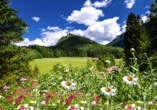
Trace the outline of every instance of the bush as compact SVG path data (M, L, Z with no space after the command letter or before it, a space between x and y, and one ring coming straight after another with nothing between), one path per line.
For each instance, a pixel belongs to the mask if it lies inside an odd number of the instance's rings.
M90 60L89 62L89 58L87 62L86 61L86 66L90 68L92 65Z
M104 63L100 60L96 62L96 67L99 72L104 71Z

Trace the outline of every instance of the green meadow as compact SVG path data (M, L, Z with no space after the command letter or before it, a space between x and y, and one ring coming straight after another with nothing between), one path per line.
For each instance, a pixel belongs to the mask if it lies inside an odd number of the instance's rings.
M93 66L96 65L96 61L92 61L93 58L91 57L61 57L59 58L46 58L38 59L34 59L34 61L30 61L31 68L33 69L36 64L38 68L40 73L43 73L48 72L53 69L53 65L57 65L55 64L60 63L60 65L62 65L66 64L67 69L71 66L68 64L71 64L75 66L76 67L80 67L80 68L84 66L84 62L85 64L87 60L88 62L88 58L89 60ZM117 59L115 59L115 63L116 65L120 64L119 60Z

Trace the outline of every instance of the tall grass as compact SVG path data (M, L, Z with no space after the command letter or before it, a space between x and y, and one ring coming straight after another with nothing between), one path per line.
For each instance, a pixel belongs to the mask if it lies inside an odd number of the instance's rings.
M153 72L152 65L147 56L147 59L150 64L150 71L144 72L147 74L151 74L151 80L147 80L148 78L143 75L145 73L140 73L139 68L136 61L134 56L133 58L136 65L130 65L130 67L125 67L122 65L120 65L121 68L116 73L108 74L103 72L99 72L93 65L91 68L84 66L82 68L71 66L68 70L65 65L59 65L59 68L61 68L65 71L58 71L44 74L40 74L37 79L31 80L33 79L24 79L26 78L21 79L22 84L13 84L10 88L6 86L2 92L1 90L0 103L0 110L10 110L19 109L23 110L25 108L29 109L34 110L34 108L38 110L65 110L69 109L74 110L74 108L78 108L82 110L121 110L136 109L141 110L142 107L144 110L148 110L152 109L153 110L157 109L157 101L156 103L157 95L157 91L156 93L157 87L156 78ZM132 68L133 72L128 71L128 68Z

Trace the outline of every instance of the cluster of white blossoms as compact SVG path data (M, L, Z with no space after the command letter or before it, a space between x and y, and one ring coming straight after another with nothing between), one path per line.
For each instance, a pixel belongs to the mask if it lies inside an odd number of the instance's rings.
M111 63L109 60L105 60L106 62Z

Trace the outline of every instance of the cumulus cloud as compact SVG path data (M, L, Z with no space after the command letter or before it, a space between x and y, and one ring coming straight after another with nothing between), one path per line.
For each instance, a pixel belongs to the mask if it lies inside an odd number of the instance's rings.
M93 4L95 6L93 7L98 7L98 8L102 7L106 7L107 5L107 4L111 3L111 0L105 0L101 2L97 1Z
M125 2L127 6L126 7L130 9L131 8L132 8L135 3L136 0L125 0Z
M74 22L74 21L78 23L79 24L86 24L84 25L89 26L95 24L99 17L99 16L103 17L104 15L102 11L103 10L96 9L92 7L84 7L80 10L82 11L74 10L70 16L67 16L69 17L65 20L69 21Z
M110 41L116 37L117 35L121 34L120 27L118 23L116 22L119 18L120 17L115 17L111 19L105 19L107 20L97 22L93 25L88 27L85 32L85 36L91 39L92 40L101 40Z
M64 30L62 30L53 32L49 31L43 32L40 34L42 37L41 39L37 38L35 40L31 41L29 41L29 38L24 38L25 40L19 43L15 43L15 45L19 46L23 46L36 45L34 44L38 45L45 46L47 47L50 46L54 46L57 42L62 36L66 36L68 32L68 30L66 29Z
M150 11L145 12L148 14L150 14Z
M80 30L75 30L69 32L76 35L84 36L85 31L83 31L79 29Z
M86 7L93 7L91 6L98 8L102 7L106 7L107 5L107 4L111 3L112 0L104 0L101 2L97 1L92 4L90 0L87 0L84 4L83 6Z
M70 26L66 26L66 29L72 29L74 28Z
M34 17L31 19L33 19L37 22L39 22L40 17L39 19L39 17Z
M49 30L58 31L62 30L58 27L52 27L48 26L47 29Z
M147 21L147 16L144 16L142 13L141 17L144 23L145 23L146 19Z
M99 44L105 45L109 43L109 41L103 41L98 43L101 43Z
M41 31L45 31L47 30L43 28Z

